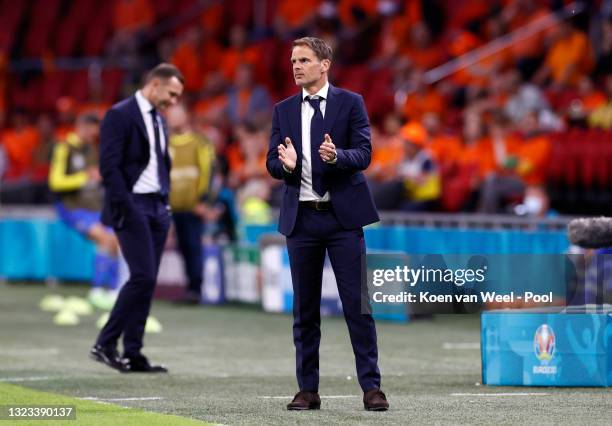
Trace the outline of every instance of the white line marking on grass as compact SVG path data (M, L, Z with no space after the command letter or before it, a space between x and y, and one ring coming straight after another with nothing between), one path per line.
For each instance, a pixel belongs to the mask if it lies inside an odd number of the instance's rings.
M358 395L326 395L328 396L323 395L319 397L322 399L334 399L351 398L355 398L360 396ZM294 398L294 394L290 396L261 396L258 398L265 399L290 399Z
M479 350L480 348L480 343L478 342L466 342L454 343L446 342L441 346L445 350Z
M44 376L38 376L36 377L18 377L0 378L0 382L17 382L36 381L42 381L47 380L54 379L54 377Z
M84 398L79 398L82 400L86 400L106 402L113 402L136 401L145 401L162 400L165 398L161 397L138 397L116 398L106 398L90 397L86 397Z
M530 393L524 392L522 393L451 393L451 396L482 396L486 397L491 396L495 397L499 396L503 397L508 396L549 396L549 393Z
M23 348L19 349L0 349L0 356L16 356L39 355L58 355L61 351L57 348Z

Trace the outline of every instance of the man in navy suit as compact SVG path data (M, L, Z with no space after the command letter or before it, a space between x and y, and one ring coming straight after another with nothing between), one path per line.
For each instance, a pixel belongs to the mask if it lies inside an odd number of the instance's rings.
M294 320L293 333L296 350L296 374L300 390L287 408L291 410L320 409L320 399L318 393L319 375L320 311L323 266L326 250L334 271L356 361L358 379L364 394L364 407L368 410L385 411L389 405L381 389L375 325L371 315L362 313L362 301L367 304L367 296L363 294L362 277L365 267L365 248L363 226L379 220L363 171L368 167L371 159L370 126L362 96L334 87L328 83L328 71L331 64L332 50L322 39L306 37L294 41L291 58L295 83L303 89L299 93L277 104L274 109L270 142L266 166L273 177L284 181L279 224L279 231L286 236L294 291L293 308Z
M123 254L129 267L130 277L121 290L108 320L90 353L92 358L122 372L146 372L150 373L167 372L166 367L151 365L141 351L146 320L149 314L161 257L170 224L170 209L168 205L170 161L168 153L168 135L165 121L159 112L176 103L183 90L184 78L177 68L169 64L160 64L149 72L142 87L135 95L116 104L107 112L101 125L100 146L100 170L105 191L105 199L102 214L102 222L114 228ZM117 342L123 336L123 358L118 355Z

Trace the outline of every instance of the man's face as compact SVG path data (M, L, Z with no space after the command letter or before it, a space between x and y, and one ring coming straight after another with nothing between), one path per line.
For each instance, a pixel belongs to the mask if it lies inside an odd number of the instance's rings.
M330 61L326 59L320 61L313 50L306 46L295 46L292 51L291 59L293 70L293 74L296 84L301 87L308 87L323 79L330 66Z
M171 107L167 110L166 117L168 125L172 133L183 133L189 123L189 118L186 109L181 105L177 105Z
M78 123L77 126L76 131L80 138L83 142L89 144L93 144L97 141L99 134L99 125L94 123Z
M155 78L151 80L152 90L152 97L151 101L156 108L160 110L164 110L169 107L176 104L183 91L183 85L175 76L168 79Z

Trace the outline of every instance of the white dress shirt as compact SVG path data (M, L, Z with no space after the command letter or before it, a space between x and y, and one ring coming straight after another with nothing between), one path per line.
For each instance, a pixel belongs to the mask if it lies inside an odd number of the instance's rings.
M302 162L301 183L299 201L329 201L331 197L328 190L322 197L313 190L312 185L312 170L311 147L311 121L314 115L315 111L306 98L312 96L303 88L302 93L301 118L302 134ZM326 102L329 86L327 81L324 86L313 96L322 98L320 102L320 109L323 117L325 118Z
M148 138L150 158L148 164L132 188L133 193L152 193L159 192L161 189L158 173L157 162L157 157L155 149L155 139L153 123L151 112L154 107L144 96L140 90L136 92L135 97L144 121ZM161 120L158 113L157 118L162 152L164 152L166 143Z

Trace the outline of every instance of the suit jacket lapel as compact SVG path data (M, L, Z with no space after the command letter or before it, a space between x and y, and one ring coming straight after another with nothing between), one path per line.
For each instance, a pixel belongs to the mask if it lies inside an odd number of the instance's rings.
M294 98L291 103L289 114L290 116L290 125L292 132L292 142L296 150L297 156L298 164L301 164L302 158L302 133L301 110L302 103L301 90ZM284 139L282 142L284 143Z
M328 95L326 101L324 121L324 133L331 135L332 126L336 119L338 113L342 104L342 97L339 96L336 88L330 84L328 91Z
M132 113L133 117L136 122L139 129L146 142L148 143L149 139L144 120L137 101L135 95L132 98Z

